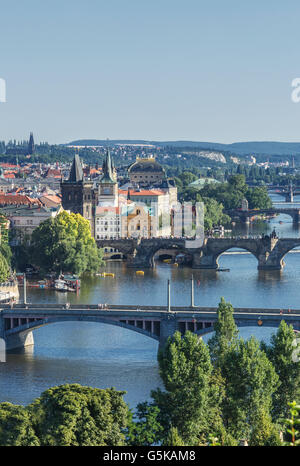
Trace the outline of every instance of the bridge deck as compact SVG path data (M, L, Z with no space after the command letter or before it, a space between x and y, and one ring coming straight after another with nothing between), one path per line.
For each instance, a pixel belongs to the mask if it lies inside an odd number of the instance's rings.
M170 313L165 306L160 306L108 305L106 309L98 308L98 305L71 305L68 309L63 305L59 305L55 304L51 305L38 304L25 306L21 304L14 306L12 309L7 305L0 306L3 312L3 316L12 318L22 316L29 317L31 314L33 317L38 316L45 317L73 315L106 316L116 316L120 314L125 314L135 316L143 316L151 317L168 314ZM294 309L264 308L234 308L234 315L285 315L289 316L300 317L300 310ZM182 306L171 306L171 313L175 314L179 317L184 316L190 316L192 312L194 315L217 314L218 307Z

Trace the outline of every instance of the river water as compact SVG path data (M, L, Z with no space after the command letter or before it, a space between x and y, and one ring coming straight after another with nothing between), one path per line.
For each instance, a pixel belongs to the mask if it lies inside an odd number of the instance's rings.
M127 392L125 399L133 409L138 402L149 399L151 389L162 387L156 358L158 345L156 341L129 330L109 325L81 322L52 324L34 331L35 345L22 351L15 351L7 354L7 363L0 363L0 401L7 401L20 404L27 404L51 386L67 383L78 383L99 388L114 387ZM264 272L257 270L257 260L251 254L223 254L219 260L220 267L229 268L231 272L222 272L194 270L195 286L195 305L217 306L222 295L235 306L244 307L283 307L300 308L300 253L295 252L287 255L285 259L286 267L281 271ZM175 267L171 265L158 263L154 270L145 270L145 276L136 276L134 270L126 268L125 264L119 262L113 263L109 262L105 270L115 272L115 278L90 277L82 279L82 287L78 294L65 294L50 290L43 290L28 288L27 295L28 302L66 302L128 304L166 304L167 290L167 280L171 279L171 300L173 304L180 305L188 304L190 299L190 279L192 271L189 267ZM250 227L238 226L234 228L234 234L258 234L271 232L274 227L280 237L299 237L299 226L293 226L291 216L281 215L269 222L256 221ZM268 341L274 329L266 329L254 327L240 329L240 335L247 339L252 333L258 338ZM284 207L300 206L300 200L296 198L294 204L283 203L281 197L272 194L273 205Z

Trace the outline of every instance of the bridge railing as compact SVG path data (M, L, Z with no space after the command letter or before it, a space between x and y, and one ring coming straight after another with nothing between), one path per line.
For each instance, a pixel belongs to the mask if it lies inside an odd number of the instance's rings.
M56 310L71 311L103 311L107 310L116 311L155 311L159 311L166 312L167 308L167 305L163 306L145 305L118 305L108 304L103 308L96 304L70 304L66 309L66 304L39 304L37 303L25 305L21 303L14 305L11 309L11 306L6 304L1 305L0 310L8 311L12 312L20 310L22 312ZM300 310L295 309L265 308L235 308L233 313L239 313L272 314L283 314L287 315L292 314L300 314ZM196 306L192 307L188 305L186 306L171 306L172 312L188 312L195 313L199 312L216 313L218 308L214 307Z

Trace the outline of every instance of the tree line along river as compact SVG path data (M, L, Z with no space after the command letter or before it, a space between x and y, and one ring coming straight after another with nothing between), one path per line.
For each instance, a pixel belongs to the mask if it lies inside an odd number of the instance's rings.
M149 399L150 390L162 385L159 377L156 357L158 343L151 339L126 329L108 325L83 322L69 322L49 325L34 331L35 346L7 354L7 363L0 363L0 401L8 401L21 404L28 404L43 391L51 386L67 383L76 383L102 388L113 386L127 391L126 400L133 408L138 402ZM300 309L300 253L290 253L285 258L286 267L281 271L266 272L257 270L257 260L250 254L223 254L219 260L220 267L229 268L231 272L218 272L211 270L194 270L195 286L195 305L217 306L221 296L234 305L239 307L296 308ZM61 293L51 290L28 288L27 297L28 302L66 302L128 304L145 304L162 305L167 303L167 280L171 279L171 303L178 305L190 304L190 279L192 271L189 267L176 267L166 264L158 263L155 269L145 270L145 276L136 276L135 270L129 269L121 262L108 262L105 270L115 272L115 278L94 276L83 278L79 293ZM233 234L238 235L270 233L275 228L280 237L298 237L300 227L293 225L291 217L283 215L269 221L258 221L249 226L241 225L234 227ZM255 327L240 329L240 336L248 337L252 334L267 341L274 330ZM272 195L273 204L287 207L280 196ZM300 206L300 198L296 197L294 203L290 207ZM204 341L210 337L205 335Z

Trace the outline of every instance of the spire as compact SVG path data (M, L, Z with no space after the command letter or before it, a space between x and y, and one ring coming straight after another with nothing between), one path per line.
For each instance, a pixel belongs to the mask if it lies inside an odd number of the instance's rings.
M31 131L28 145L28 154L32 155L34 153L35 149L34 142L33 134Z
M114 175L113 169L112 162L109 150L107 150L105 159L104 159L102 167L103 173L103 175L100 181L100 183L111 183L115 184L116 182Z
M68 181L73 182L78 182L83 181L83 172L82 167L78 154L76 153L74 157L74 158L71 169L69 179Z

